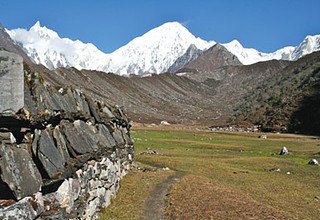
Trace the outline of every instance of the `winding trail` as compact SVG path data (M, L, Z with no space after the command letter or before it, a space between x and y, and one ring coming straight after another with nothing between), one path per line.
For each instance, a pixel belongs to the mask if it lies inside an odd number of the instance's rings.
M169 187L181 178L176 174L170 176L162 182L158 184L155 188L150 194L147 201L146 201L144 213L144 218L142 219L149 220L164 220L165 218L165 209L166 205L165 205L168 193Z

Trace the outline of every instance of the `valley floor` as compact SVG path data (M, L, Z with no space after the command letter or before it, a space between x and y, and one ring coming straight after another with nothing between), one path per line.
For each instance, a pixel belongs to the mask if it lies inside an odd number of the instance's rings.
M308 165L308 161L312 158L320 159L320 140L316 137L312 137L284 134L267 134L268 139L258 139L259 133L225 133L176 128L172 130L170 126L159 128L134 128L131 135L135 141L136 164L147 169L143 171L134 169L123 179L119 193L112 203L101 215L101 219L318 219L320 214L320 167ZM284 146L288 147L289 155L280 156L279 151ZM139 154L148 148L157 151L158 154ZM170 170L161 169L169 166Z

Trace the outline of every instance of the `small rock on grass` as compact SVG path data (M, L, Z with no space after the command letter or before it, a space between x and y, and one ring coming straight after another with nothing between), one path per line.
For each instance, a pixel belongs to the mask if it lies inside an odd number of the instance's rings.
M267 135L260 135L259 138L262 139L267 139Z
M158 152L152 149L148 148L146 150L138 154L141 155L147 154L152 155L157 155L158 153Z
M281 172L280 168L273 168L268 171L272 172Z
M285 155L289 154L289 152L287 148L285 147L283 147L280 152L279 154L281 155Z
M312 159L307 163L310 165L319 165L319 163L316 159Z

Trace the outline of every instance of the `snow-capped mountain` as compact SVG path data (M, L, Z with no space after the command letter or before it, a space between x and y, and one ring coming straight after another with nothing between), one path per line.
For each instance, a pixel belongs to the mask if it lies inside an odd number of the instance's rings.
M262 61L265 61L275 59L279 60L282 59L287 60L291 60L291 53L294 51L295 47L291 47L291 46L280 49L272 53L264 53L260 52L255 49L251 48L245 48L236 40L234 40L228 43L222 44L228 50L232 53L237 56L241 63L245 64L243 65L248 65Z
M122 75L129 73L141 74L146 73L159 73L167 71L170 66L180 57L185 54L185 53L192 43L199 49L204 50L215 44L215 42L208 42L194 36L183 26L177 22L169 22L153 29L141 36L134 39L126 45L122 47L110 54L111 58L107 66L102 69L107 71L120 73Z
M294 60L296 60L307 54L309 54L315 51L316 51L320 50L320 35L316 35L312 36L308 35L294 50L291 55L291 59Z
M177 22L169 22L157 27L134 39L124 46L109 54L103 52L90 43L84 43L78 40L73 41L67 38L61 38L55 31L51 30L37 22L29 30L21 29L6 30L12 39L23 46L28 55L35 63L43 65L51 69L59 67L74 67L78 69L86 69L117 73L121 75L136 74L141 75L151 73L159 73L168 71L173 64L177 70L183 67L175 66L178 64L184 65L195 57L193 51L197 51L197 54L208 49L217 43L213 41L206 41L196 37L187 30L184 26ZM268 60L275 59L295 60L307 54L320 49L320 34L313 36L307 36L298 47L285 47L272 53L263 53L251 48L245 48L236 40L223 44L222 45L239 59L241 63L246 65Z
M66 38L60 38L58 34L44 26L42 28L39 21L28 30L22 29L7 30L12 39L22 44L28 55L38 64L40 63L51 69L63 66L68 67L72 66L78 69L85 69L98 70L117 73L122 75L131 74L158 73L164 72L180 57L181 57L193 43L198 49L204 50L215 44L215 42L208 42L194 36L183 26L177 22L169 22L151 30L143 35L134 39L124 46L110 54L106 54L99 50L92 44L85 44L78 40L74 41Z
M6 30L12 39L21 44L22 44L29 57L37 64L42 64L50 69L61 67L70 67L72 66L78 69L96 69L96 67L105 63L109 56L96 48L92 43L85 44L78 40L73 41L67 38L60 38L58 34L44 26L42 28L39 21L28 30L22 29Z
M230 52L237 56L240 61L244 64L247 65L262 61L270 60L274 59L278 60L282 59L283 60L289 60L293 61L298 59L305 55L312 53L312 52L320 50L320 35L316 35L312 36L307 36L297 47L289 46L285 47L271 53L264 53L260 52L255 49L251 48L244 48L236 39L230 42L222 45L226 47Z

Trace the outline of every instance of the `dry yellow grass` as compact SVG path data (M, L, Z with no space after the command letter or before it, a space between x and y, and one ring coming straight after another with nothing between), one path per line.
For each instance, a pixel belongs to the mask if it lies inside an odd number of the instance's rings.
M167 218L170 219L246 219L292 219L284 213L269 206L259 203L248 196L238 191L232 190L230 187L224 186L203 176L188 175L184 177L176 184L172 186L168 202L167 213Z
M156 185L174 173L173 171L153 171L145 172L133 170L128 173L121 182L121 186L118 193L116 198L112 202L112 203L107 209L103 211L101 215L101 219L105 220L114 219L129 219L136 220L141 219L144 213L145 202L146 202L150 193L155 189Z

